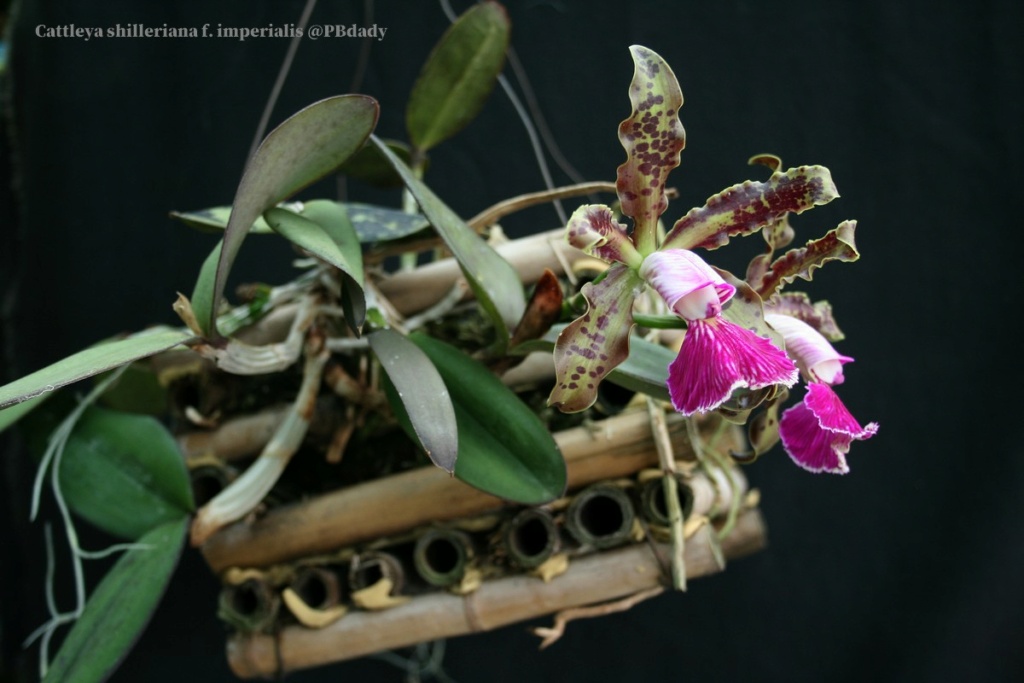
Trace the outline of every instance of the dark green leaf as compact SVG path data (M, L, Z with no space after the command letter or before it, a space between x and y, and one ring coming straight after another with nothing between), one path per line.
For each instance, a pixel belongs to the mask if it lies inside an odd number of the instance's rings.
M457 349L430 337L414 333L410 338L428 355L447 384L458 420L459 452L455 475L470 485L504 499L525 504L542 504L563 495L566 484L566 465L555 442L547 428L534 412L482 365Z
M345 204L350 220L358 235L361 242L365 244L392 241L411 236L430 228L430 224L421 214L410 214L398 210L358 203Z
M159 353L194 339L191 333L180 330L165 329L157 332L147 332L123 339L102 343L79 352L0 388L0 409L14 404L133 361Z
M667 347L647 341L635 335L630 344L630 356L609 375L608 380L622 387L651 396L657 399L668 401L669 397L667 386L668 367L675 359L677 354Z
M510 24L504 8L496 2L487 1L472 6L450 26L433 50L418 77L409 98L406 113L406 123L411 143L421 151L426 151L461 130L477 115L490 93L502 68L509 40Z
M208 332L216 333L216 306L224 290L229 272L240 247L250 228L264 211L334 170L363 145L376 124L379 108L376 101L365 95L343 95L322 100L307 107L287 119L268 135L247 164L232 204L232 211L224 236L224 246L218 264L213 291L208 310L193 302L196 317Z
M166 522L188 515L194 509L189 477L175 440L157 420L151 417L92 407L86 410L70 435L61 458L60 481L64 497L74 511L98 527L116 536L133 539Z
M446 384L430 359L418 346L402 335L388 328L371 333L368 337L371 348L383 367L393 385L414 433L427 455L439 467L450 473L455 469L459 448L459 432L456 425L456 417Z
M509 338L509 332L521 319L526 306L525 297L520 279L514 268L492 249L489 245L446 205L374 136L370 137L400 174L426 216L458 261L471 287L484 310L497 328L499 351L503 352Z
M99 397L99 402L103 407L126 412L158 416L166 414L168 407L168 390L160 382L149 363L137 362L130 365L113 384Z
M155 528L138 540L146 547L128 550L107 574L90 597L82 614L63 643L43 683L92 683L106 680L118 666L146 626L165 591L182 550L188 518L181 517Z
M373 145L365 145L342 165L338 170L347 176L378 187L390 188L401 187L403 183L401 178ZM411 159L411 148L403 142L386 139L385 143L395 155L408 165ZM425 172L428 166L425 160L422 168Z

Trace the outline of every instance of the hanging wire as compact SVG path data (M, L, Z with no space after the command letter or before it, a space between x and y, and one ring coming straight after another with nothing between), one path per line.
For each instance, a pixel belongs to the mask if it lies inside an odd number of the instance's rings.
M553 190L555 186L548 167L541 141L528 112L516 94L508 80L503 74L498 74L498 82L516 111L528 135L535 158L545 186L548 190ZM552 202L561 225L565 225L567 221L567 216L560 200L556 200ZM440 0L441 7L449 21L454 22L457 18L451 7L449 0Z

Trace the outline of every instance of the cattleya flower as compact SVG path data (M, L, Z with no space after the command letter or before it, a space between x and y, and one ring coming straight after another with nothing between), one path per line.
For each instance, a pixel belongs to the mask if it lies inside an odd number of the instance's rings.
M654 252L644 261L639 273L664 299L673 312L687 321L687 330L678 357L669 367L668 389L675 409L685 415L713 410L727 400L735 389L742 387L756 389L777 384L792 386L799 376L793 362L767 338L758 335L722 317L722 307L735 293L735 287L729 284L699 257L691 251L681 249Z
M619 136L628 157L618 169L616 186L623 215L633 218L632 234L605 205L583 205L570 218L565 233L570 244L612 265L602 278L582 288L589 309L561 332L555 346L556 383L548 402L565 412L582 411L594 403L601 380L628 357L634 300L648 284L663 297L671 310L686 321L687 330L679 355L669 366L668 391L676 410L687 415L714 410L728 400L735 388L757 389L777 384L791 386L799 378L795 363L766 336L770 333L760 316L760 300L752 294L757 313L753 325L762 335L725 318L723 308L738 291L691 249L714 249L727 243L731 236L749 234L838 196L827 169L816 165L775 172L767 182L746 182L727 189L676 222L658 245L658 220L667 207L665 184L668 173L679 164L679 155L685 144L685 133L677 115L683 99L677 80L664 59L645 47L632 46L631 51L636 67L629 92L634 111L619 127Z
M787 348L808 383L807 393L801 403L785 411L779 425L781 440L786 451L797 465L812 472L826 472L844 474L849 471L846 456L853 440L865 440L877 433L878 425L874 421L863 428L847 409L831 387L844 381L842 366L854 359L839 354L823 336L809 324L795 317L767 312L766 321L783 336Z

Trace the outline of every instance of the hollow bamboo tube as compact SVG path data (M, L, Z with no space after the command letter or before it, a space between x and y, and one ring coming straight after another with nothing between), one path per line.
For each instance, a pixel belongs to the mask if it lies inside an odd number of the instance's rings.
M566 572L547 584L532 576L518 575L485 582L477 591L463 597L443 592L420 596L406 604L381 612L353 612L326 628L313 630L289 625L275 635L236 635L229 640L227 650L229 663L235 674L243 678L273 677L297 670L432 640L490 630L564 609L617 599L663 584L662 562L647 543L624 548L591 555L573 561ZM765 528L757 509L744 512L732 533L721 544L726 557L735 558L761 549L765 543ZM704 526L687 542L685 558L688 577L694 578L718 571L710 528ZM668 546L656 545L659 555L668 558Z
M499 509L507 505L504 501L471 487L433 467L424 467L357 485L274 510L254 523L236 523L217 532L201 548L210 567L218 573L230 567L259 567L310 555L329 552L354 543L396 534L433 521L447 521ZM555 433L554 437L567 463L569 490L597 481L629 475L658 462L647 412L638 410L609 418L592 427L579 427ZM668 426L677 458L693 458L683 418L672 414ZM725 447L739 445L724 443Z
M258 454L270 439L287 414L288 405L281 405L254 414L234 418L225 422L215 430L188 432L177 437L178 446L187 461L211 454L225 460L231 460Z
M441 300L463 276L460 266L455 259L449 258L433 262L410 271L400 271L379 282L379 289L403 316L425 309ZM524 283L535 283L547 268L558 274L564 272L564 264L570 264L587 255L565 243L564 229L558 229L510 241L495 248L498 254L508 261L519 274Z

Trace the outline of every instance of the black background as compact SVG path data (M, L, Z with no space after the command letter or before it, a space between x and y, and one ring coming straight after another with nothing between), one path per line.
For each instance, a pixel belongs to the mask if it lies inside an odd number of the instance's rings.
M882 424L874 440L853 445L847 477L806 474L778 450L746 470L762 494L770 533L768 550L730 565L724 574L695 581L687 594L662 597L620 615L572 624L563 640L543 654L522 626L448 641L445 669L457 681L668 681L675 680L822 681L1005 681L1024 675L1024 544L1021 531L1024 467L1018 433L1021 158L1024 151L1023 5L1015 2L586 2L509 2L514 44L559 146L587 179L611 179L623 156L615 126L629 113L630 43L649 45L672 65L683 87L687 148L670 181L682 194L665 215L671 222L714 192L765 171L744 165L755 152L778 153L787 164L828 165L843 197L794 220L800 240L819 236L845 218L857 218L861 262L827 266L805 289L832 302L848 338L839 349L857 359L839 392L857 418ZM12 44L13 137L4 142L14 182L0 232L0 280L7 302L2 379L9 380L119 331L176 321L169 307L177 290L188 292L213 239L168 220L166 212L230 203L263 106L287 47L285 39L46 39L35 36L36 25L263 26L297 21L300 1L240 0L218 3L103 3L25 2ZM188 552L154 620L114 681L231 681L215 610L217 583L195 552ZM468 216L502 198L543 187L523 129L506 97L496 93L470 128L436 150L426 181L459 213ZM9 671L32 669L35 653L19 654L18 642L44 619L42 528L26 524L30 464L4 457L3 656ZM448 22L435 2L378 1L372 20L389 31L373 45L362 90L381 102L380 136L404 137L403 105L420 65ZM352 39L303 40L273 118L275 123L313 100L349 91L362 42ZM290 276L286 243L267 237L246 242L234 277L279 282ZM402 672L380 661L361 660L294 675L290 681L403 680ZM321 1L313 23L367 24L363 3ZM557 217L549 207L504 222L513 235L557 226ZM761 247L751 241L711 259L733 268ZM350 198L396 203L352 184ZM302 196L333 196L336 187L327 182Z

